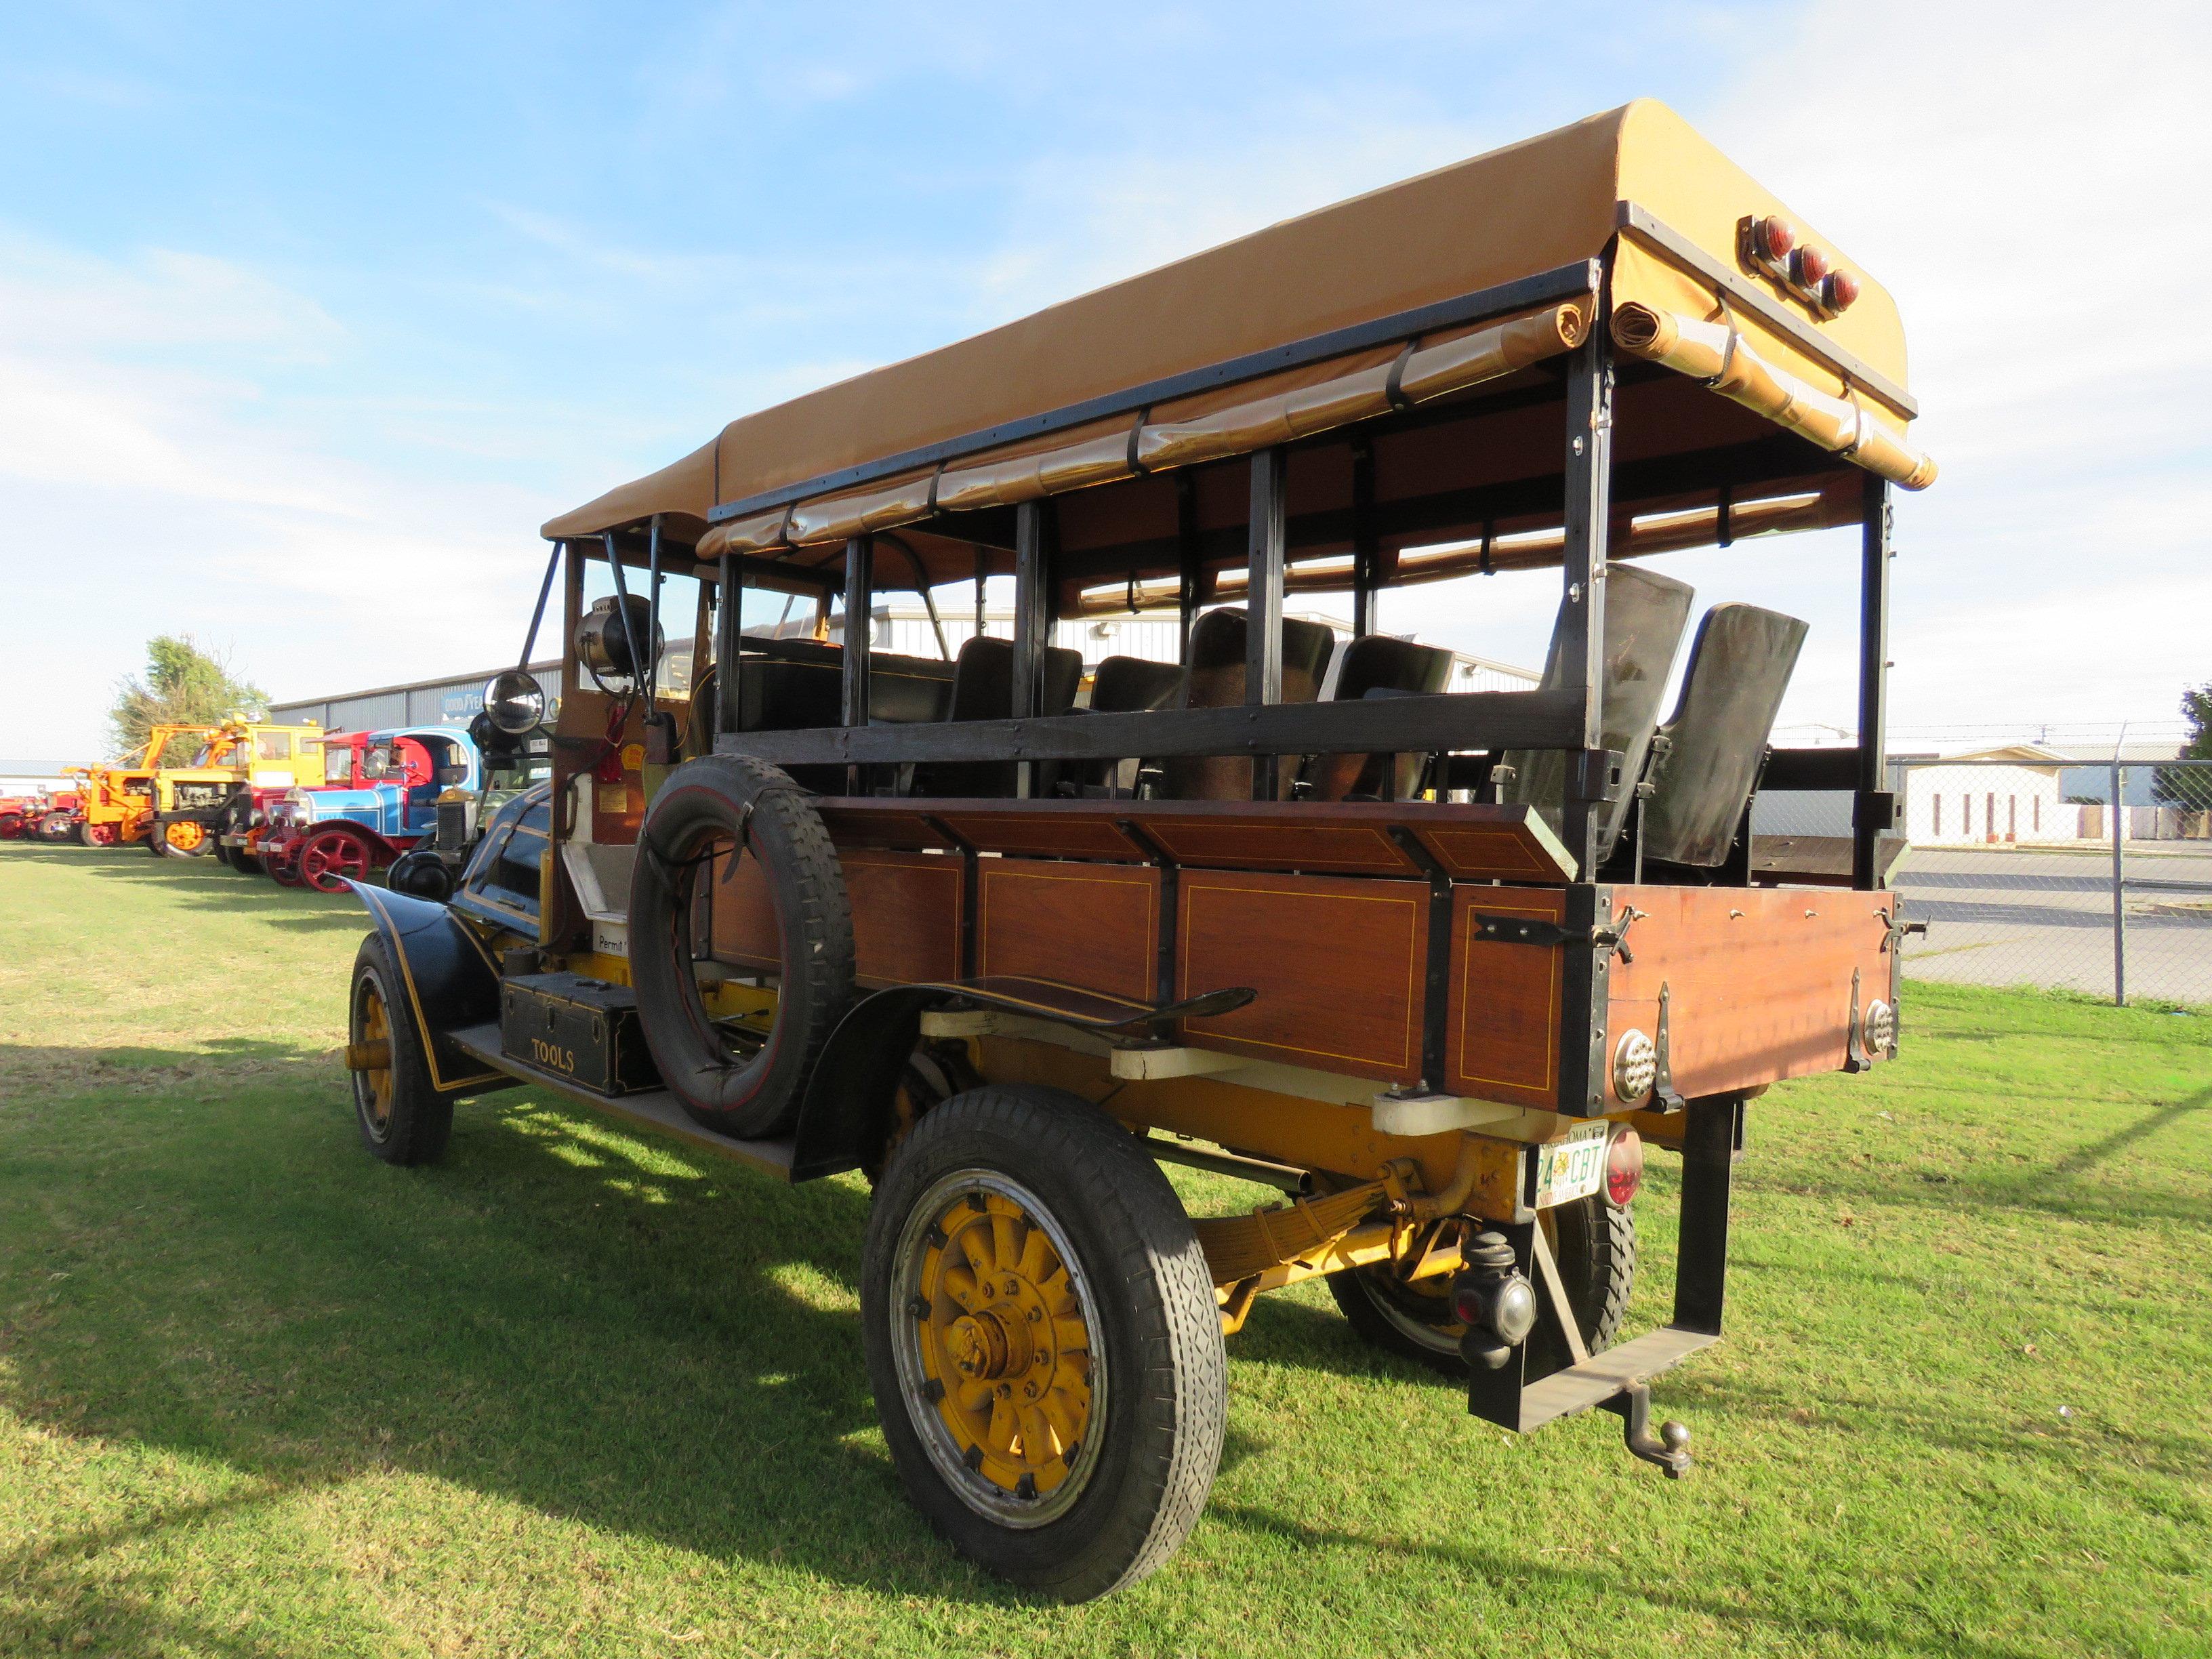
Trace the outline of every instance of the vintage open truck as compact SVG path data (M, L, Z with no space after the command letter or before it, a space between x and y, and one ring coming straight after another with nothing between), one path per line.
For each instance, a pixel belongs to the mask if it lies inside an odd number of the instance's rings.
M438 1156L456 1099L515 1085L591 1102L795 1182L858 1169L875 1185L860 1291L868 1369L890 1454L913 1500L959 1549L1025 1586L1072 1598L1109 1591L1169 1558L1203 1507L1224 1434L1224 1344L1265 1291L1321 1274L1361 1336L1459 1378L1475 1415L1521 1432L1592 1407L1618 1412L1634 1454L1679 1474L1688 1432L1648 1420L1650 1381L1721 1335L1731 1179L1750 1102L1778 1079L1871 1068L1896 1053L1901 912L1876 863L1894 814L1882 763L1892 488L1928 485L1893 301L1844 253L1660 106L1642 102L1286 223L738 421L694 453L554 520L528 653L557 586L567 657L551 780L500 809L447 904L368 887L346 1054L366 1144L394 1164ZM1658 555L1742 543L1744 560L1790 557L1778 532L1849 527L1860 592L1856 747L1775 752L1769 740L1806 625L1743 603L1694 607ZM1532 568L1559 571L1558 618L1538 689L1451 693L1447 652L1376 627L1378 596ZM922 658L866 647L872 595L1012 579L1013 634ZM1673 1317L1624 1339L1643 1157L1654 1146L1682 1158ZM1761 786L1849 796L1849 867L1796 872L1752 858L1751 800ZM1133 609L1178 618L1181 661L1079 660L1054 623ZM1272 1204L1193 1223L1160 1160L1274 1188ZM1351 641L1283 616L1289 591L1349 593ZM487 690L502 730L533 727L544 696L519 669Z

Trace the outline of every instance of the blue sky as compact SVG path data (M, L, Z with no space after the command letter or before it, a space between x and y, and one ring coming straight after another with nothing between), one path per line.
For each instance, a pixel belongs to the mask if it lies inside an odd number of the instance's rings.
M513 651L532 596L542 519L697 445L729 417L1273 220L1644 94L1669 100L1887 281L1903 303L1941 483L1902 512L1897 723L1923 732L2017 721L2170 721L2180 684L2209 678L2206 444L2179 410L2201 398L2212 345L2155 273L2203 266L2207 23L2179 6L2085 20L2072 11L1876 3L1856 7L1115 6L18 7L0 21L0 563L25 617L0 714L0 763L88 757L111 690L152 631L190 628L280 696L312 695L481 665ZM1686 562L1704 595L1782 604L1816 623L1789 718L1849 722L1849 548L1804 537ZM1502 583L1385 619L1492 655L1535 661L1552 595Z

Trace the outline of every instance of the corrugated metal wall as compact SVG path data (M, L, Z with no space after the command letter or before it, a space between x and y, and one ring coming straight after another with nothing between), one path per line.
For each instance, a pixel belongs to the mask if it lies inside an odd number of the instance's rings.
M415 726L465 726L481 708L483 685L501 670L495 668L450 678L380 688L325 698L272 704L271 720L282 723L316 722L326 730L356 732ZM553 701L562 695L559 661L532 665L532 671Z

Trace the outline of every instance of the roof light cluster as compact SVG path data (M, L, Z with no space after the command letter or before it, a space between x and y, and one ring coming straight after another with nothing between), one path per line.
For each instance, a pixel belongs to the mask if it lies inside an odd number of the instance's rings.
M1804 240L1796 225L1780 215L1771 215L1743 222L1741 252L1745 264L1784 288L1824 319L1838 315L1857 301L1863 288L1857 276L1838 268L1832 253Z

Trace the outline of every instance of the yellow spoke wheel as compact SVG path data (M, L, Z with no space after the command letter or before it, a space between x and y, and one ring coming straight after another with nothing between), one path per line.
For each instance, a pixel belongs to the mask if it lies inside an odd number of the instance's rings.
M206 830L203 825L193 820L177 820L164 825L164 837L168 847L177 852L189 854L199 852L206 842Z
M914 1208L901 1243L899 1369L925 1443L948 1483L971 1505L1005 1525L1041 1526L1065 1510L1087 1480L1100 1444L1092 1426L1103 1409L1101 1334L1081 1271L1065 1233L1036 1195L1000 1172L962 1170L941 1178Z
M363 985L360 995L358 1042L364 1048L380 1047L387 1062L384 1066L356 1072L357 1102L365 1121L380 1133L388 1129L391 1116L392 1077L390 1065L391 1024L380 988L373 979Z

